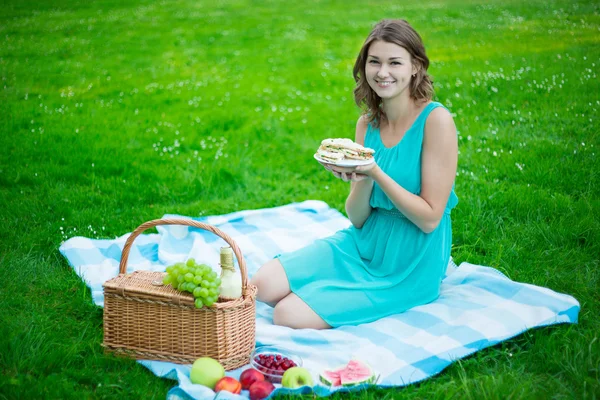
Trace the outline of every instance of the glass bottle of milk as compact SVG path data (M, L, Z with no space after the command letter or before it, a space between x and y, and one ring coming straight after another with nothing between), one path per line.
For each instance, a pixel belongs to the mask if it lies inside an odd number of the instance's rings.
M242 282L241 273L235 269L233 258L234 255L231 246L220 247L220 256L221 276L220 274L221 283L220 298L223 300L231 300L238 299L242 294Z

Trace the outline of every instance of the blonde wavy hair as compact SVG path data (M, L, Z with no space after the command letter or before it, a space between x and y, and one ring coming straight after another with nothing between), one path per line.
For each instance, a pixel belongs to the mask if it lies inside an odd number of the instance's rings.
M369 49L372 43L379 40L395 44L404 48L408 51L411 57L411 61L417 68L416 75L412 77L409 85L410 97L416 102L422 102L431 100L434 94L433 81L427 72L429 61L421 37L406 20L383 20L376 24L362 46L353 68L353 74L356 84L354 91L355 102L363 110L368 122L378 127L384 112L381 107L382 100L368 84L365 74L365 68Z

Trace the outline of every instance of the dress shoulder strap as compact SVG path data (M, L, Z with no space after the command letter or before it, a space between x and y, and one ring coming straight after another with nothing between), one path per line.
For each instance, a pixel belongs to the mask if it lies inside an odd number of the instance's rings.
M426 107L421 113L421 114L418 119L421 121L418 121L424 124L428 117L431 112L435 109L441 107L447 110L447 108L442 104L438 102L432 101Z
M377 150L380 141L379 140L379 128L373 127L371 123L369 123L366 130L364 142L365 147L373 148L373 149Z
M447 109L442 103L431 101L425 108L421 113L415 122L415 128L416 128L422 133L423 133L426 121L429 116L434 109L441 107L447 110Z

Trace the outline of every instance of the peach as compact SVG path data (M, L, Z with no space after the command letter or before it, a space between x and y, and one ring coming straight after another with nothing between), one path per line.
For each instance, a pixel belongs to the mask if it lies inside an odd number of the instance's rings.
M231 377L223 377L217 382L213 391L218 392L223 390L235 394L240 394L242 389L241 383L237 380Z
M260 400L264 399L269 396L275 388L271 382L264 380L261 381L258 381L252 384L249 389L249 394L250 400Z
M254 369L250 368L242 372L240 376L240 381L242 385L242 389L248 390L252 384L256 382L265 380L264 375L260 372Z

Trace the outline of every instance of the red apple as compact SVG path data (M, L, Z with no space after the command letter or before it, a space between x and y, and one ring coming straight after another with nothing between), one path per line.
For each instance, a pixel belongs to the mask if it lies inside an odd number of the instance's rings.
M223 377L216 383L214 391L217 392L224 390L230 392L234 394L240 394L242 389L241 383L235 379L231 377Z
M275 388L271 382L264 380L261 381L258 381L252 384L249 389L249 394L250 400L260 400L264 399L269 396Z
M242 372L240 376L240 381L242 385L242 389L248 390L252 384L258 381L264 381L265 379L264 375L260 372L254 369L250 368Z

